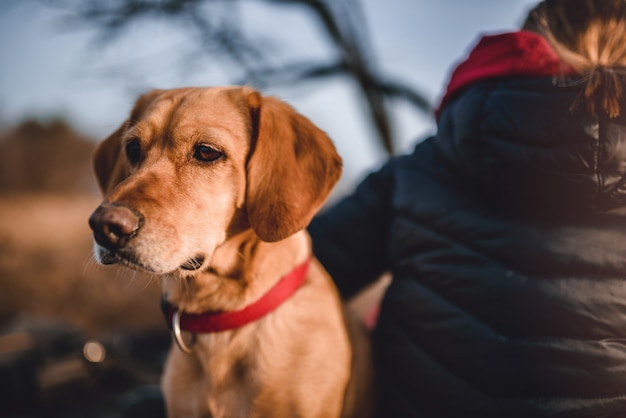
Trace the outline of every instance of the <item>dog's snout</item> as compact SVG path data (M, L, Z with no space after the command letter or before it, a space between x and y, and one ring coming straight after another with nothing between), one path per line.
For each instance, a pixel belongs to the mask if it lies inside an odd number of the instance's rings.
M93 231L96 242L106 248L114 250L125 247L130 239L137 233L143 223L143 219L141 215L136 213L128 207L120 205L102 205L93 212L89 219L89 225Z

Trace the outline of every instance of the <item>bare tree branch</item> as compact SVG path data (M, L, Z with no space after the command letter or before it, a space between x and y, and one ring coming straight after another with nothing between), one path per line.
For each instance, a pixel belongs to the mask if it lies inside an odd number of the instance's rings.
M245 82L260 86L300 83L304 81L323 80L330 77L347 76L355 81L367 105L369 117L376 129L382 145L389 153L393 153L393 143L388 106L390 99L399 98L406 100L420 112L431 112L430 102L421 94L409 86L396 81L386 80L379 74L358 0L262 0L275 5L306 7L327 35L327 40L338 53L339 60L335 62L300 61L271 64L266 50L261 42L247 38L238 17L238 8L244 0L118 0L110 1L82 0L78 5L68 6L68 0L48 0L48 2L61 3L77 11L83 21L97 27L101 35L100 41L107 42L119 35L137 20L160 18L180 24L184 30L191 31L195 39L208 54L218 55L228 59L244 72Z

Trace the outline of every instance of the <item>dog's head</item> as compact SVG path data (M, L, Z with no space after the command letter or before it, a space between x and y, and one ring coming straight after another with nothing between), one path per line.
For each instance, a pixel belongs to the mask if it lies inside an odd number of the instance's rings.
M279 241L305 228L328 195L341 174L341 161L330 139L307 119L288 105L273 97L265 97L249 87L225 87L221 88L191 88L152 91L139 98L128 120L97 148L94 159L95 174L106 199L90 216L90 225L94 233L96 258L104 264L118 263L159 274L200 268L229 236L251 228L262 241Z

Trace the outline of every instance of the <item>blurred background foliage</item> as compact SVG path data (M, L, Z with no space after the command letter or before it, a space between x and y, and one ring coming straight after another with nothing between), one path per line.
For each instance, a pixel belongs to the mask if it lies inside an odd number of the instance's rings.
M63 119L54 119L47 121L32 119L23 122L16 127L0 133L0 192L5 194L21 192L36 193L40 192L55 193L87 193L96 191L96 185L92 174L90 157L95 147L95 142L77 133Z
M0 401L3 417L159 417L162 412L157 386L161 365L171 338L158 309L160 296L156 278L116 268L97 266L91 255L92 237L86 221L101 199L91 169L91 156L97 140L77 131L63 116L20 121L0 119ZM249 84L262 90L316 92L324 89L325 94L347 83L355 97L348 102L363 116L356 125L353 118L339 121L347 138L334 138L347 163L363 143L370 140L380 162L403 150L397 136L397 111L409 109L416 118L431 118L431 100L416 87L385 71L374 50L360 1L354 0L35 0L55 11L56 33L68 34L84 31L94 35L78 68L93 77L100 89L107 90L107 80L126 80L133 97L153 86L151 74L171 63L196 82L199 68L205 86L217 79L229 84ZM300 43L299 38L283 31L267 33L268 24L253 25L259 6L271 8L276 17L269 26L281 26L294 15L282 12L297 9L314 30L312 42ZM138 27L170 33L174 41L145 51L124 43ZM456 2L472 9L510 11L508 2ZM323 102L317 113L345 115L339 107ZM0 14L18 4L17 0L0 1ZM89 94L89 106L99 111L98 94ZM416 44L432 45L432 39L417 39ZM523 17L523 10L509 13ZM518 6L531 0L517 0ZM450 11L443 6L446 20Z

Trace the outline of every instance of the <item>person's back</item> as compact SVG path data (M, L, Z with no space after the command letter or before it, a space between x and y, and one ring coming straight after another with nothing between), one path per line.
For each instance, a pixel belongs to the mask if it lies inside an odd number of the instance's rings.
M314 220L310 228L316 255L335 279L344 296L350 296L388 269L394 278L383 301L375 335L380 394L379 417L518 416L626 416L626 107L622 94L626 72L626 0L556 0L544 2L533 11L533 24L542 35L528 31L485 37L454 73L438 114L438 135L419 144L412 155L398 158L367 178L352 195Z

